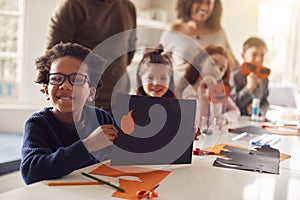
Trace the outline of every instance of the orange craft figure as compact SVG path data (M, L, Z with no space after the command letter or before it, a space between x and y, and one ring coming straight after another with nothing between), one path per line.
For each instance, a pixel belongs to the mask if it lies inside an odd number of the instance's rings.
M244 75L249 75L252 71L258 78L263 79L267 79L269 76L271 72L272 71L268 68L253 62L244 62L242 66L241 67L241 74Z

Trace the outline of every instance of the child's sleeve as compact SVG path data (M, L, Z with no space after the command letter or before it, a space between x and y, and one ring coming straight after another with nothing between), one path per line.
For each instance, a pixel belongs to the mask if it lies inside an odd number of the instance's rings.
M23 140L22 151L22 160L20 168L21 174L26 184L30 184L41 180L58 178L66 175L79 168L95 163L94 159L89 154L83 144L79 139L67 146L63 146L62 141L55 137L54 129L50 125L42 116L35 115L26 122Z
M241 114L243 115L247 115L247 106L251 104L253 96L249 93L246 87L246 77L245 77L241 74L239 69L232 72L231 83L231 90L230 95L233 100L240 110Z

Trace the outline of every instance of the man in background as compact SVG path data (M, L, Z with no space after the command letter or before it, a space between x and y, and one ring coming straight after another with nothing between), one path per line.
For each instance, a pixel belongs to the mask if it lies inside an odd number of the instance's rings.
M67 42L78 43L91 49L95 49L95 52L99 54L107 60L109 65L103 74L102 79L102 87L97 87L97 94L95 100L95 106L96 106L112 113L111 102L112 95L114 88L122 76L122 91L130 89L130 84L128 76L126 72L127 65L129 65L134 55L134 52L136 40L136 30L132 30L136 28L136 12L134 4L128 0L61 0L54 11L50 21L46 44L47 49L51 48L56 44L60 42ZM120 37L116 37L113 41L113 43L108 43L97 50L97 46L107 39L125 31L127 32Z

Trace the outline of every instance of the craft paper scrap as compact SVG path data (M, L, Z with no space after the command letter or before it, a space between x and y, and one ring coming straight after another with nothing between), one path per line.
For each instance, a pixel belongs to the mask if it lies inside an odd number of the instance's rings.
M136 192L140 191L141 190L149 190L153 188L157 185L170 173L172 173L170 171L162 170L158 170L146 168L130 166L111 167L107 165L101 165L94 170L88 173L92 174L108 176L112 177L131 176L133 176L139 178L139 181L127 180L125 180L121 178L119 179L120 187L124 189L125 191L124 193L117 191L111 196L115 197L129 199L136 199Z

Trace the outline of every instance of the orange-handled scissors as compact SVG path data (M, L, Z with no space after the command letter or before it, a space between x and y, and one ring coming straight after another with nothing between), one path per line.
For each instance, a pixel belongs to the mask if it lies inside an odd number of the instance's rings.
M148 198L147 199L158 197L157 189L161 186L159 184L157 185L153 188L150 190L143 190L137 191L136 195L138 199Z

